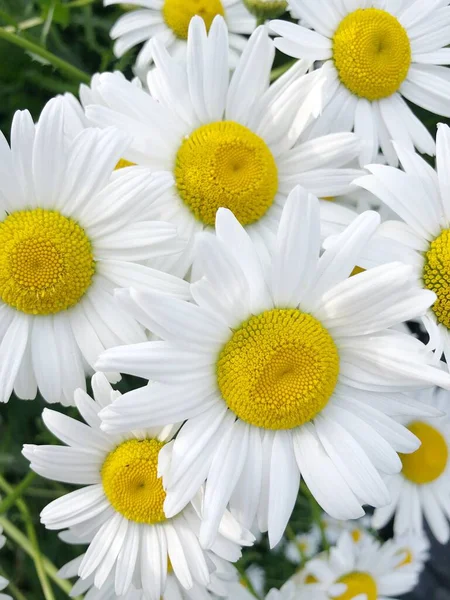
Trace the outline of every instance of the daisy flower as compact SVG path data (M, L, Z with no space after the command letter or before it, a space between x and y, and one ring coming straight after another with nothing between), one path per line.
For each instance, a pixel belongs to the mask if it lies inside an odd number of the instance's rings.
M317 196L339 196L353 190L352 181L363 172L346 166L360 155L360 141L351 132L326 135L308 141L301 138L301 131L310 118L315 99L309 94L316 74L303 76L308 65L302 61L287 75L269 86L270 72L274 55L274 47L265 27L261 27L253 34L230 81L226 24L221 17L216 18L207 36L203 20L197 17L191 21L186 65L180 65L170 58L162 44L154 43L155 69L149 77L150 95L117 74L103 74L95 78L95 87L89 92L85 87L81 95L88 119L100 127L115 124L134 138L123 158L158 171L166 171L175 180L172 188L155 207L155 217L175 223L182 238L189 241L191 250L183 255L184 269L179 270L180 277L185 275L188 258L192 261L195 236L205 228L213 228L217 209L223 207L230 209L263 252L275 237L277 224L288 194L298 183Z
M361 165L373 161L380 146L389 163L397 164L397 159L391 143L391 139L402 140L412 151L415 146L420 152L434 155L435 145L432 136L408 106L406 100L437 114L450 117L450 80L448 68L440 65L450 64L450 50L444 47L450 44L450 8L447 0L410 0L402 2L379 0L354 0L338 3L334 0L290 0L290 5L297 17L305 20L311 28L279 20L271 21L271 28L280 38L275 39L275 46L287 55L312 61L321 61L324 106L323 113L312 127L312 132L354 131L366 142L361 158Z
M286 557L293 563L299 564L305 560L311 558L317 554L320 546L321 538L320 529L315 525L309 532L296 535L294 540L290 541L286 546L285 553Z
M429 557L430 542L424 534L417 535L409 534L397 537L393 541L399 548L397 552L399 559L398 569L412 569L419 575L423 570L426 562L428 561Z
M447 251L450 241L450 206L449 202L450 186L450 128L445 125L439 125L437 135L436 172L418 155L408 150L400 143L395 143L395 147L401 161L404 172L387 166L371 165L367 168L372 174L358 179L356 183L377 196L400 217L401 221L391 221L383 224L383 238L373 248L370 257L378 263L391 260L394 254L388 250L392 241L397 245L396 258L413 267L419 286L436 292L437 300L426 314L423 321L430 336L430 343L439 357L444 353L449 364L450 358L450 304L448 300L448 294L450 278L450 264Z
M413 454L401 455L402 465L401 473L386 478L386 483L391 493L391 504L374 512L373 525L376 529L384 527L395 513L394 526L395 534L399 536L409 533L419 535L423 533L423 519L426 520L435 538L442 544L447 543L450 538L450 509L449 505L450 491L450 463L449 459L450 437L450 419L448 415L449 395L445 390L434 390L421 397L421 401L440 410L444 416L439 417L403 420L408 429L420 439L422 446Z
M86 424L46 408L43 413L43 421L51 432L67 445L63 446L47 446L25 445L23 451L33 470L44 477L65 483L77 484L84 486L54 501L44 508L41 514L41 522L49 529L55 530L69 528L77 537L91 536L92 540L78 567L78 576L100 590L113 576L115 593L120 596L128 592L132 583L145 592L150 600L159 600L165 593L169 570L185 590L192 590L196 585L203 587L210 583L211 562L198 541L200 522L195 505L189 505L182 511L168 519L163 507L166 495L158 471L158 457L178 428L172 426L135 430L119 435L107 434L101 431L98 413L121 394L112 390L103 374L96 374L92 379L95 401L82 390L75 391L75 403ZM220 534L212 550L224 559L235 561L241 556L239 543L251 544L252 536L243 530L228 512L221 523L221 530L228 539Z
M344 521L334 519L328 515L323 514L321 519L324 527L327 539L331 544L335 544L339 538L343 531L347 531L350 535L354 543L358 544L365 540L368 537L373 537L369 530L371 526L371 518L367 515L359 519Z
M1 593L8 585L8 580L1 576L0 577L0 600L12 600L11 596ZM2 535L3 530L1 526L0 527L0 551L6 543L6 539L4 535Z
M262 594L259 596L265 600L328 600L326 595L322 591L300 588L291 581L288 581L280 590L274 589L270 590L267 595ZM255 596L249 592L244 583L235 583L230 586L230 592L226 599L233 600L254 600Z
M246 0L131 0L130 4L140 8L128 12L119 18L111 30L110 35L114 41L114 54L119 58L137 45L144 43L138 55L135 67L137 73L145 73L154 61L154 49L151 40L158 40L165 46L172 56L179 60L186 58L189 27L191 19L195 16L202 19L207 30L209 30L216 16L222 16L227 28L230 42L229 53L230 64L233 68L238 61L246 42L246 37L256 29L256 18L246 9ZM121 0L104 0L104 6L122 4Z
M171 224L151 220L145 210L148 199L158 200L172 182L164 173L150 177L145 169L117 173L111 178L114 167L126 148L126 139L114 130L86 129L68 144L64 135L64 117L61 99L54 99L47 104L36 127L27 111L16 113L12 124L11 148L0 133L0 402L7 402L13 390L19 398L33 399L39 391L48 402L72 403L75 388L85 386L85 377L102 351L119 343L139 343L147 339L143 328L120 307L114 296L114 289L137 284L168 291L185 298L189 297L188 285L171 276L144 266L142 262L180 252L180 244L176 237L176 228Z
M305 586L305 591L317 586L327 592L327 597L336 600L394 600L397 596L412 591L416 585L418 580L417 574L410 570L398 569L397 547L389 542L383 545L376 540L368 540L361 546L354 544L349 534L345 531L339 539L337 545L331 548L329 554L323 553L320 558L314 559L308 563L308 568L317 580L318 584Z
M362 504L381 506L389 502L389 493L378 472L397 473L402 466L396 451L411 452L419 446L413 434L390 418L392 414L422 414L421 404L409 399L405 392L437 383L450 387L450 375L432 366L436 358L419 341L387 328L423 313L436 297L432 292L417 288L410 267L395 263L348 278L362 249L379 224L379 215L369 211L360 216L319 259L320 246L319 200L299 187L292 192L284 208L269 263L262 263L248 234L229 210L219 209L216 221L217 236L204 232L196 247L204 278L190 286L195 304L141 290L120 293L124 305L164 341L111 349L101 356L96 367L102 371L117 370L153 380L159 383L128 393L102 412L104 431L119 431L130 426L186 421L173 444L171 459L159 461L168 495L164 506L168 514L177 513L206 481L201 540L209 548L226 505L248 529L257 515L260 531L268 531L272 548L279 542L293 509L302 477L324 510L339 520L363 516Z

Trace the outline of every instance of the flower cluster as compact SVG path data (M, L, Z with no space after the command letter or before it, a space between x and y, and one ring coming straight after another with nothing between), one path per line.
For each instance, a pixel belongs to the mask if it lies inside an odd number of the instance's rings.
M85 545L84 551L60 569L58 578L78 578L71 593L92 600L197 600L263 598L267 600L387 600L414 589L428 556L425 522L440 544L450 540L450 129L443 123L434 138L415 113L413 104L450 118L450 0L135 0L110 32L118 58L141 43L132 81L119 72L97 73L76 97L68 93L49 100L36 123L27 110L15 113L9 142L0 138L0 401L36 398L66 406L65 412L45 408L41 419L53 437L51 444L25 443L23 453L35 474L63 485L63 493L41 511L41 523L68 545ZM281 588L270 590L237 560L267 532L269 548L282 553L294 573ZM312 514L308 527L292 528L291 518L297 512ZM394 537L386 541L382 529L394 518ZM274 69L276 51L293 59ZM436 156L436 170L418 153ZM411 321L424 335L412 335ZM123 375L132 385L120 388Z

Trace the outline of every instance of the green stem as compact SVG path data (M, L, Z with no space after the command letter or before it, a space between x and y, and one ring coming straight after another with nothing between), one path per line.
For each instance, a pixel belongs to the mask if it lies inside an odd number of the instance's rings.
M280 66L272 70L270 78L270 81L273 82L281 76L291 68L297 61L298 60L293 60L287 62Z
M319 528L320 529L322 546L327 553L330 549L330 545L326 535L325 527L322 518L323 511L312 494L307 486L302 481L302 489L309 500L313 519Z
M5 517L0 517L0 524L7 536L19 546L34 560L35 550L26 536ZM43 557L42 562L44 568L47 574L62 591L69 595L72 585L67 581L60 579L57 575L58 570L52 562L47 557ZM82 600L80 596L76 600Z
M14 33L9 32L4 28L0 28L0 39L3 39L24 49L39 56L67 75L79 82L90 83L90 76L86 73L37 44Z
M15 600L27 600L25 596L19 589L10 579L6 572L2 569L0 567L0 574L8 580L8 584L7 589L8 593L12 593L15 598Z
M15 487L5 498L0 504L0 514L5 513L9 508L15 504L17 500L21 497L34 480L36 475L33 471L29 471L26 477L22 480L20 484Z
M259 600L261 600L260 596L259 595L256 591L246 572L244 567L243 567L238 563L235 564L235 565L240 575L241 582L243 582L248 591L256 598Z
M286 528L286 534L292 543L294 543L298 550L300 554L301 559L301 563L302 565L306 563L307 562L307 558L301 544L297 541L297 538L295 533L290 525L289 524Z
M42 555L39 546L35 528L33 524L30 512L25 502L17 496L15 502L22 515L29 540L33 549L33 553L32 557L34 561L36 570L44 596L45 600L56 600L52 589L47 577L47 574L44 568ZM0 475L0 486L4 491L8 493L8 497L14 496L15 494L14 488L8 484L6 480Z

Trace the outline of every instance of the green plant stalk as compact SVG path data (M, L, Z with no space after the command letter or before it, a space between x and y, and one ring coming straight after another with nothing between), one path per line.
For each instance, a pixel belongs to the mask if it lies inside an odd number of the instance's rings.
M323 521L321 517L323 513L321 508L310 491L306 485L302 480L302 489L309 501L313 518L320 530L322 546L325 551L328 552L330 548L330 544L326 535L325 527Z
M276 80L291 68L297 61L296 59L293 60L288 62L276 68L271 71L270 81L273 82Z
M257 600L261 600L260 596L259 595L256 591L247 574L244 567L243 567L238 563L235 564L235 565L240 575L241 580L245 585L245 586L248 590Z
M23 593L19 590L17 586L10 580L10 578L4 570L0 568L0 574L8 580L8 584L7 589L8 593L12 593L14 596L16 600L27 600Z
M32 556L45 600L55 600L52 588L48 580L46 572L43 565L43 558L39 546L35 528L33 524L30 512L25 502L20 497L16 497L15 502L22 515L29 540L33 549L33 554ZM8 484L6 480L0 475L0 485L1 489L8 493L8 497L14 496L14 488Z
M33 471L29 471L26 477L22 480L20 484L15 487L5 498L0 504L0 514L4 513L12 506L16 503L16 500L20 498L35 479L36 475Z
M4 531L8 537L18 545L34 560L35 550L27 537L13 524L5 517L0 517L0 526L2 526ZM60 589L68 595L70 593L72 586L70 582L60 579L57 575L58 570L52 562L46 557L42 557L42 564L48 576ZM74 600L83 600L79 597Z
M67 62L41 46L29 40L8 31L4 28L0 28L0 38L39 56L51 64L69 77L79 82L90 83L90 77L88 74Z
M296 535L294 531L290 525L289 524L286 528L286 535L290 540L293 544L294 543L298 550L300 554L301 560L301 565L303 565L307 562L307 558L301 544L297 541L297 539Z

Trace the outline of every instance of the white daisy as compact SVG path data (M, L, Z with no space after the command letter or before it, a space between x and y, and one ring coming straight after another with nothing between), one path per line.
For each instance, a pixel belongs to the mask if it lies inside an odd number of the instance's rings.
M317 135L326 132L354 130L366 143L361 159L363 165L374 160L379 146L390 163L397 164L397 158L391 144L391 139L400 140L412 150L416 147L420 152L435 155L435 142L425 126L412 112L405 99L434 113L450 117L450 71L444 65L450 64L450 49L444 47L450 44L450 8L447 0L409 0L401 3L396 0L352 0L341 2L334 0L290 0L290 4L296 15L308 22L312 30L300 25L278 20L271 22L271 29L282 37L275 39L276 47L287 55L321 62L324 107L323 112L311 129L311 134Z
M392 542L396 544L398 548L397 554L399 558L398 569L411 569L419 575L423 570L425 564L429 558L430 543L427 537L423 534L415 535L411 534L407 534L402 536L397 537Z
M322 591L317 589L297 587L294 582L289 581L279 590L273 589L265 596L261 596L266 600L328 600L327 595ZM226 597L230 600L254 600L255 597L246 589L245 585L235 583L230 586L230 594Z
M321 535L319 527L316 525L308 532L296 535L294 540L292 540L286 545L285 552L286 557L292 562L299 564L305 560L311 558L316 555L319 549L321 540Z
M86 129L68 144L65 137L62 100L54 99L47 104L36 127L27 111L17 112L13 120L10 147L0 133L0 402L7 402L13 390L21 398L35 398L38 389L48 402L72 403L75 388L85 386L85 377L102 351L119 343L138 343L147 339L143 328L119 305L114 296L114 289L134 285L169 291L179 297L189 298L188 285L171 276L144 266L142 262L179 252L180 246L173 224L152 221L146 209L149 198L156 202L172 183L167 174L155 174L150 178L146 169L124 170L111 177L114 167L126 148L126 140L115 130Z
M319 259L320 231L318 200L297 187L286 202L269 266L262 265L252 240L229 210L219 209L216 222L217 237L205 232L198 243L198 259L205 277L190 287L196 304L138 290L120 294L126 306L164 341L112 349L104 353L97 364L98 370L117 370L154 380L160 383L128 393L101 413L105 430L118 431L130 426L186 421L173 444L173 456L160 464L168 494L165 506L168 515L179 511L206 481L201 542L209 548L227 503L246 528L252 525L256 514L261 532L268 530L272 547L280 540L297 498L301 474L324 511L341 520L363 516L362 504L385 505L390 497L378 471L397 473L402 466L396 451L409 452L417 449L418 440L389 416L393 414L422 414L422 407L404 392L439 382L449 388L450 376L431 365L435 357L418 340L386 328L423 313L435 298L433 292L417 289L409 267L396 263L349 277L360 252L379 224L378 214L369 211L360 216Z
M1 576L0 577L0 592L5 589L8 585L8 580ZM1 526L0 527L0 550L3 548L6 542L6 539L4 535L2 535L3 530ZM0 593L0 600L12 600L11 596L10 596L6 594Z
M367 515L359 519L344 521L334 519L328 515L324 514L322 517L322 521L327 539L331 544L335 544L343 532L347 531L350 535L354 543L358 544L364 541L368 537L373 537L369 530L371 526L371 518Z
M433 390L426 396L422 394L421 401L442 411L444 416L426 419L403 419L402 421L421 441L421 446L416 452L406 455L401 455L402 465L401 473L386 478L386 483L391 493L392 501L388 506L381 508L374 513L373 524L376 529L386 525L395 513L394 532L399 536L409 533L420 535L423 531L423 519L426 520L433 534L440 543L447 543L450 538L450 463L449 457L450 441L450 417L443 411L448 411L449 395L445 390Z
M166 586L160 600L212 600L227 597L230 586L237 580L237 571L232 565L211 552L207 552L206 554L214 569L211 575L211 580L207 587L202 586L195 582L191 589L186 590L174 574L172 568L168 570ZM127 594L118 596L115 592L115 576L112 572L99 590L94 584L94 579L92 575L86 579L78 579L71 591L71 596L77 596L85 593L84 600L148 600L149 596L142 590L136 589L132 584ZM65 565L58 573L59 578L66 579L77 577L80 566L84 558L83 554Z
M187 43L190 20L196 15L203 20L205 27L209 30L215 17L219 15L223 17L227 28L230 42L229 53L230 66L234 67L238 61L246 42L246 37L256 29L256 19L247 9L244 0L131 0L130 4L140 8L128 12L119 18L109 34L114 41L114 52L117 57L121 57L132 48L143 43L144 44L138 55L135 67L137 73L144 74L155 60L152 40L157 40L163 44L174 58L185 59L187 52ZM121 0L104 0L104 6L122 4Z
M393 600L399 595L412 591L417 583L418 577L415 571L397 568L398 562L397 547L389 542L383 545L375 540L367 540L362 546L354 544L349 534L345 531L339 539L337 545L331 548L329 554L324 554L308 563L308 568L319 583L312 585L305 585L304 590L319 587L326 591L328 597L337 600Z
M363 172L346 166L360 154L360 141L351 132L327 135L306 141L301 138L301 130L310 119L315 100L309 93L317 75L300 76L306 72L307 63L301 62L290 72L273 84L268 85L275 48L263 26L253 34L230 81L229 73L227 32L223 18L216 18L207 36L203 20L194 17L190 26L187 65L180 65L170 58L161 44L154 43L154 57L157 67L149 77L150 95L117 74L103 74L95 78L93 89L80 91L88 120L100 126L115 125L132 136L132 142L124 158L137 164L168 172L175 180L173 187L154 208L154 215L176 224L181 237L191 242L191 261L196 233L213 226L218 207L230 208L262 252L274 238L282 207L289 193L298 183L317 196L339 196L353 190L352 181ZM189 255L185 254L178 274L185 276Z
M120 596L128 592L132 583L147 594L149 600L158 600L165 593L169 566L183 588L190 591L195 585L204 586L209 585L212 563L200 546L198 539L200 521L193 504L168 519L163 506L166 495L158 471L158 458L163 447L166 460L171 456L167 454L168 442L177 429L173 426L128 431L122 435L109 435L101 431L98 413L121 394L113 391L103 374L96 374L92 379L95 401L80 389L75 392L76 405L87 425L54 411L44 409L43 420L49 430L68 446L47 446L25 445L22 453L31 461L31 468L40 475L57 481L85 486L50 503L41 513L41 521L50 530L70 528L79 537L92 536L92 540L78 567L78 576L101 589L110 576L114 576L115 593ZM229 539L220 535L212 550L223 558L234 561L240 557L241 552L237 542L248 544L252 541L252 536L243 531L231 515L227 513L221 524L221 530Z
M418 155L408 150L400 143L394 143L405 172L387 166L371 165L367 168L373 174L357 180L357 184L376 195L400 217L401 221L391 221L383 224L383 238L379 240L368 254L371 259L376 262L390 261L395 254L398 259L408 264L413 268L420 286L433 291L437 294L437 301L424 316L424 323L430 336L430 342L439 357L443 352L450 363L450 305L448 301L448 292L450 284L450 262L448 256L448 249L450 242L450 128L445 125L439 125L437 135L437 148L436 171ZM391 248L392 242L397 245L395 251Z

